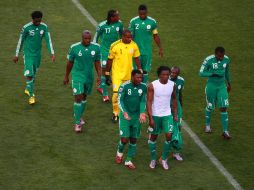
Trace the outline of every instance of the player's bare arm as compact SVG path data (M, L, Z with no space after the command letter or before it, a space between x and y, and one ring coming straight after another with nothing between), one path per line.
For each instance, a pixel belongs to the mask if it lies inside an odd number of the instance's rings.
M66 71L63 83L65 84L63 85L67 85L69 82L69 75L71 71L73 66L73 62L67 61L66 67Z
M100 85L101 81L102 70L101 67L100 61L95 61L95 67L97 74L97 80L96 84L97 86Z
M160 38L158 34L153 34L153 36L154 40L157 45L159 49L159 55L162 59L163 55L163 49L161 45Z
M152 115L152 105L154 94L154 89L152 83L150 83L148 87L147 100L147 109L149 120L149 126L153 128L154 128L154 121Z
M174 89L172 95L171 94L172 101L173 115L173 119L176 121L178 121L177 114L177 104L176 89L176 85L174 85Z

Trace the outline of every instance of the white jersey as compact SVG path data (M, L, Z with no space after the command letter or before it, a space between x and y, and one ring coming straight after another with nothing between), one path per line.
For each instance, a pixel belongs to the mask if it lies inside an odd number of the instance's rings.
M173 92L174 88L174 82L173 82L169 80L166 84L162 84L159 80L156 80L152 82L152 84L154 89L154 93L152 105L152 115L155 116L159 116L159 117L171 115L171 96Z

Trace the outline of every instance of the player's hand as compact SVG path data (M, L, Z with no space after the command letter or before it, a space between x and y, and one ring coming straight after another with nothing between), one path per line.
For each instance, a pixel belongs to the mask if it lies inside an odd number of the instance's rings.
M12 59L14 63L17 63L18 61L18 57L16 56L14 57L12 58L14 59Z
M66 85L69 83L69 79L66 75L63 82L65 86Z
M161 48L159 48L159 56L162 58L164 54L163 53L163 49Z
M178 118L177 115L174 115L173 118L174 121L178 122Z
M140 123L145 123L146 121L146 114L145 113L141 113L139 119Z
M52 62L55 62L56 58L54 54L52 54L51 57Z
M110 75L105 75L106 81L105 81L108 86L110 86L112 83Z
M127 112L123 112L123 115L126 120L131 120L131 119L128 114Z
M227 92L229 93L231 90L231 85L229 84L227 84Z
M96 81L96 85L99 86L101 83L101 77L98 77Z

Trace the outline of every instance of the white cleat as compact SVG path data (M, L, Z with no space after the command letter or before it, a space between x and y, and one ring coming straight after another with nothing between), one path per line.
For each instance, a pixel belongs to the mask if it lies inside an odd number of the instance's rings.
M75 132L77 133L81 133L82 131L82 126L79 124L75 124L74 127Z
M183 159L180 155L179 153L174 153L173 156L174 159L178 161L183 161Z
M169 168L167 161L167 158L166 160L162 160L160 157L159 161L162 166L164 170L168 170Z
M205 133L211 133L212 131L211 127L208 125L206 126L205 127Z
M134 164L130 161L125 161L124 165L128 168L132 170L136 168Z
M80 125L84 125L85 124L85 120L81 118L80 121Z
M149 167L152 169L155 169L156 165L156 160L151 160L150 165L149 163Z

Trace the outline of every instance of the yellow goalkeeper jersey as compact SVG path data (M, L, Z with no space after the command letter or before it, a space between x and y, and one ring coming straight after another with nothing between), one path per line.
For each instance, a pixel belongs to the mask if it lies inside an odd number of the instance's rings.
M113 60L112 67L112 77L113 79L126 80L130 80L131 78L131 73L133 68L132 61L134 60L132 59L140 56L140 53L137 44L133 41L132 41L128 44L123 43L122 40L115 41L117 42L112 43L110 49L108 58Z

